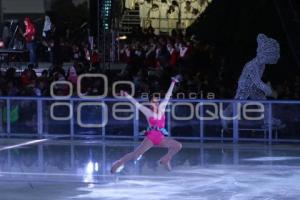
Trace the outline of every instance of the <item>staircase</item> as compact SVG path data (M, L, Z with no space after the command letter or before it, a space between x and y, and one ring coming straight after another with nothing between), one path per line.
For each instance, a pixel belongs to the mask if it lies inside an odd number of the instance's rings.
M130 10L126 9L119 23L119 34L122 35L126 35L131 33L134 27L140 26L140 24L139 9L137 8L134 10Z

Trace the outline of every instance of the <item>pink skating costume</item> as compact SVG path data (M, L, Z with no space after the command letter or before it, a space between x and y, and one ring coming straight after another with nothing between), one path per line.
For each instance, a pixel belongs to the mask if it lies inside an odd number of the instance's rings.
M164 135L168 135L168 133L164 127L165 127L165 115L164 115L159 119L155 119L154 117L150 117L149 120L149 125L147 129L146 134L147 138L155 145L159 145L161 142L165 137Z

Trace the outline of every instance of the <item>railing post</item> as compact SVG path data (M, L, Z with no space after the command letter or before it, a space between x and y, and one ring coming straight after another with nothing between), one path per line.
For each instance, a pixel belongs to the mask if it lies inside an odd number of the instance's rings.
M102 169L102 175L104 176L102 176L104 180L105 176L103 175L106 175L106 145L104 142L102 145L102 158L101 163L102 167L101 165Z
M14 149L9 149L8 152L7 165L9 169L8 170L8 171L12 171L12 155L13 153L11 152L16 150ZM18 162L20 162L19 160Z
M200 106L199 105L200 113L200 140L202 144L204 140L204 122L203 117L204 119L203 113L204 115L204 105Z
M39 144L38 147L38 167L39 167L41 171L45 171L43 170L44 168L43 169L44 163L44 153L43 144Z
M105 139L106 133L106 131L105 126L102 126L102 139ZM103 118L106 117L105 108L102 109L102 124L103 122L104 119ZM102 105L106 105L105 104L104 100L100 101L102 102Z
M70 159L71 169L74 169L75 159L75 154L74 147L75 149L73 142L70 146Z
M238 165L239 163L239 147L237 145L233 145L233 161L234 165Z
M49 103L49 102L53 102L51 100L49 101L50 100L45 100L44 105L45 109L44 112L45 112L43 120L44 120L43 130L44 134L44 135L48 135L49 131L49 119L51 118L49 110L50 110Z
M271 144L272 144L272 105L270 102L268 105L268 143Z
M43 118L43 114L42 110L43 106L42 101L39 97L37 100L37 133L40 139L42 137L43 133L43 123L44 125Z
M1 104L2 104L0 101L0 133L4 132L3 125L3 109Z
M7 99L7 103L6 114L7 130L7 136L9 137L11 132L11 128L10 117L10 106L11 108L10 102L11 104L10 99Z
M202 167L205 163L204 164L205 159L204 161L204 154L205 156L204 152L204 148L202 144L200 147L200 164Z
M139 127L139 111L137 107L135 105L134 108L134 113L133 124L134 140L134 141L138 141L138 137L139 135L138 131Z
M238 143L239 139L239 131L238 124L239 116L237 116L237 103L235 102L233 102L233 143Z
M70 132L71 138L73 141L74 137L74 113L70 116L72 116L70 120ZM74 101L72 100L70 100L71 108L73 108L73 113L74 111Z

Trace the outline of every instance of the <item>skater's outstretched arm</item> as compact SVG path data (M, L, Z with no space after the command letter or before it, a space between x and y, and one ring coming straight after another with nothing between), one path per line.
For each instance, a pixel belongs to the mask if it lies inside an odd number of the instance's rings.
M179 77L175 77L171 79L173 80L172 81L170 86L166 94L164 99L159 106L159 117L163 115L165 111L166 107L168 104L173 92L175 84L178 82L179 82Z
M152 115L153 117L153 113L150 109L143 105L139 103L136 99L131 96L126 92L122 90L121 91L121 96L124 96L125 97L133 104L145 115L147 119L151 117Z

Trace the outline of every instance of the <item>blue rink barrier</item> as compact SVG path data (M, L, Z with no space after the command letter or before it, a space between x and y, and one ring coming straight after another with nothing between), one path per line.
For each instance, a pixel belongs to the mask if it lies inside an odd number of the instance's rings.
M49 137L68 137L73 138L80 137L86 139L90 138L113 139L124 139L137 140L143 137L143 132L147 126L147 122L143 115L139 112L125 99L106 98L100 99L89 99L73 98L60 100L52 98L20 97L0 97L0 134L4 137L36 137L40 138ZM173 99L168 106L166 114L166 127L171 137L184 140L194 140L203 142L211 140L226 141L231 141L235 143L242 141L261 141L270 143L275 142L300 142L300 101L278 101L276 100L268 101L212 100L194 99ZM227 130L223 130L221 117L222 111L230 105L232 107L231 112L228 116L234 119L226 120ZM258 113L259 104L266 111ZM262 113L264 117L260 119L255 119ZM142 103L146 103L142 99L138 99ZM256 113L250 111L255 109ZM247 108L249 113L245 112Z

